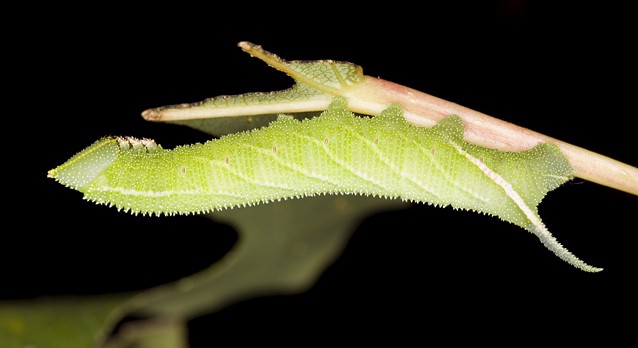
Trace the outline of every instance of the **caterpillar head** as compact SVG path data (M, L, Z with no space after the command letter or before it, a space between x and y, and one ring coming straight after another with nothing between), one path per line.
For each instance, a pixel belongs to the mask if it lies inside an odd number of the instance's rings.
M79 191L83 192L85 187L95 180L101 173L115 162L119 155L124 151L142 151L151 152L162 148L152 140L143 138L139 139L132 137L126 137L118 136L116 137L105 137L97 141L90 146L75 155L63 164L48 172L48 177L53 179L66 186Z

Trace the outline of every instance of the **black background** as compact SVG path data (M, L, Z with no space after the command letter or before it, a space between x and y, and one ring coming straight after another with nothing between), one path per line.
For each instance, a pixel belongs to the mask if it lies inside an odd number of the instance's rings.
M6 69L19 77L10 90L14 100L5 101L10 154L5 169L10 189L6 225L2 233L2 299L32 298L44 295L76 295L143 289L183 277L212 264L232 246L236 237L228 227L214 224L203 217L150 218L133 216L82 201L81 195L46 178L46 172L104 135L128 135L153 138L166 147L207 140L206 136L188 128L144 122L139 114L147 108L199 100L218 95L283 89L292 85L292 80L239 50L236 43L246 39L286 59L336 59L361 64L365 73L420 90L637 166L634 141L635 42L626 9L565 3L560 5L519 0L410 6L397 4L368 5L350 9L340 3L239 3L217 8L190 6L148 8L141 12L124 7L39 9L28 24L14 27L11 41L18 45L6 55L18 59ZM535 237L514 226L481 215L418 205L404 211L375 215L360 225L344 253L308 292L299 295L273 296L246 301L191 322L193 347L258 338L267 343L298 342L299 334L312 341L365 343L386 340L423 343L443 339L453 343L463 338L487 342L503 341L505 332L521 342L551 334L566 340L627 337L636 305L634 280L636 272L635 243L638 197L577 179L551 192L539 206L541 217L560 242L584 260L606 270L594 275L571 268L544 248Z

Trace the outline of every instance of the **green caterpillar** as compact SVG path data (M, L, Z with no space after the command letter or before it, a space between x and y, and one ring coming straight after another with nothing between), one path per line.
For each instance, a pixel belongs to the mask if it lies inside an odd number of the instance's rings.
M49 172L49 176L68 187L83 192L87 200L137 214L181 214L200 213L285 199L325 194L355 194L393 198L470 210L500 217L537 235L545 246L562 259L580 269L592 272L602 270L584 263L559 244L542 223L536 208L545 194L572 178L572 168L555 145L541 144L524 152L503 152L470 144L463 140L463 123L458 116L447 117L431 128L416 127L405 122L400 105L393 105L376 117L358 117L348 110L345 98L337 97L319 117L300 121L288 116L281 116L267 127L229 135L200 144L181 146L168 151L150 140L127 137L109 137L101 139Z

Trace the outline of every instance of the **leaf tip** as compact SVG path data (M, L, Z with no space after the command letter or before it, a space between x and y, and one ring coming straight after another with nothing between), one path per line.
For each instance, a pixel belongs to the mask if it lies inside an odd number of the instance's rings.
M243 50L247 52L253 49L254 48L259 47L247 41L242 41L238 43L238 46Z
M160 121L162 118L162 111L158 108L154 108L152 109L148 109L142 112L141 114L143 118L147 121Z

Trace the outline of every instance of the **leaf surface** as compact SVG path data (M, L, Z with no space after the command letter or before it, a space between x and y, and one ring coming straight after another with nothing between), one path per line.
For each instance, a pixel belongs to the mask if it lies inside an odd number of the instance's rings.
M107 337L111 328L121 316L120 306L130 298L132 294L112 294L101 296L48 297L31 300L9 301L0 302L0 346L4 348L23 348L27 347L42 348L83 348L100 346Z

